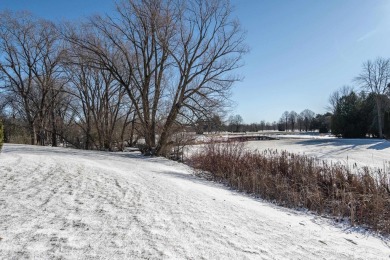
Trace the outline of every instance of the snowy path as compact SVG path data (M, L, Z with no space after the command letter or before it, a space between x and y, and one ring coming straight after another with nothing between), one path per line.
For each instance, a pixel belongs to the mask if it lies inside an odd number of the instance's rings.
M0 157L0 259L173 259L390 259L390 243L374 237L334 227L321 218L280 208L231 191L217 184L199 179L191 175L191 170L184 165L158 158L145 158L127 153L106 153L57 148L10 145L5 145Z

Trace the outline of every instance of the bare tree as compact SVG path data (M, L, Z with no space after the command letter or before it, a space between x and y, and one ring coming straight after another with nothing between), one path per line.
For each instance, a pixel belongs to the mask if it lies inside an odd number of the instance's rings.
M135 108L149 151L158 155L166 152L175 125L184 123L194 115L199 116L207 114L212 110L220 109L228 98L232 84L240 78L231 73L240 65L241 56L248 50L243 43L244 38L238 22L231 18L231 8L228 0L192 0L188 1L128 0L119 3L117 7L117 17L94 17L90 22L91 33L79 33L74 29L67 29L66 34L68 40L81 47L94 63L108 70L119 83L126 88L129 97ZM110 46L109 50L103 46Z
M296 123L298 118L298 114L294 111L291 111L289 114L289 121L291 126L291 130L293 133L295 129L295 125Z
M267 127L265 126L269 123L266 124L266 123L263 119L260 123L261 131L265 131L263 130Z
M97 68L92 66L79 54L77 48L74 46L68 50L68 54L73 53L73 58L68 58L64 63L64 69L69 80L68 93L74 96L73 108L78 117L78 124L84 132L83 145L85 149L91 149L93 144L94 148L112 150L114 143L120 145L123 141L125 129L129 124L130 114L134 111L127 106L133 104L127 100L125 88L118 83L107 70ZM120 131L117 130L121 121L122 127Z
M339 101L342 96L346 96L350 94L353 90L353 88L349 86L344 86L339 89L333 92L329 97L328 101L329 103L326 109L332 113L334 113L336 109L337 105Z
M55 100L59 92L58 87L58 68L61 52L57 45L59 38L54 24L44 20L35 18L27 12L20 13L2 12L0 15L0 79L5 84L2 88L4 94L9 96L14 106L23 118L27 121L30 134L31 144L37 144L38 131L44 131L47 121L47 116L53 109Z
M173 33L173 26L170 21L164 21L164 12L169 12L163 4L158 1L123 1L117 5L118 20L111 17L93 17L88 24L83 27L81 32L71 28L67 28L66 37L72 43L81 47L85 56L94 66L106 69L126 90L131 102L134 104L137 117L140 123L147 147L151 150L156 147L157 122L159 109L163 110L163 89L166 84L166 69L168 65L168 50L167 46Z
M60 40L60 36L55 25L50 22L45 21L41 21L41 26L40 37L43 41L42 45L38 51L40 52L40 60L33 66L34 80L35 81L40 93L38 106L40 129L51 134L51 142L52 146L57 146L57 129L56 110L58 109L61 102L63 88L67 81L62 78L62 69L60 65L63 55L62 43Z
M198 118L197 120L193 125L197 134L202 134L206 131L207 132L217 132L221 130L223 125L222 119L221 119L220 115L216 114L214 114L209 117L205 118Z
M312 111L308 109L304 109L300 114L301 119L302 118L303 125L305 129L306 133L310 128L311 123L315 117L315 113Z
M288 131L288 125L289 117L289 113L290 112L286 111L282 114L281 120L279 121L284 122L285 126L285 131Z
M34 39L34 33L31 28L33 27L32 22L25 19L19 21L13 17L13 14L8 12L2 12L0 16L2 26L0 29L0 49L2 56L0 66L1 78L4 83L3 91L13 99L12 101L19 112L24 116L28 123L31 136L31 143L34 144L36 139L34 124L36 119L32 109L32 105L30 99L29 99L32 93L33 83L33 66L38 58L38 53L31 51L30 46L32 44L31 40ZM19 19L23 14L19 14Z
M303 129L304 123L304 119L302 115L303 114L299 114L297 118L297 122L299 131L301 132Z
M232 115L230 116L228 121L229 121L230 130L234 132L239 132L243 121L242 117L238 114L234 115Z
M362 88L374 94L375 96L377 111L378 123L379 137L383 138L383 122L382 100L384 95L389 94L390 74L390 59L378 58L373 61L369 60L363 63L362 72L355 80Z

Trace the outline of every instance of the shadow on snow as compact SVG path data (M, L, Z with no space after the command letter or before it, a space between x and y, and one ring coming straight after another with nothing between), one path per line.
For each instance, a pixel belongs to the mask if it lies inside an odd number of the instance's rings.
M340 138L336 139L325 139L303 140L296 143L301 145L308 146L319 146L317 147L326 146L349 146L344 149L352 149L356 148L360 146L368 146L367 149L379 150L383 150L389 148L390 148L390 142L386 140L378 139L347 139Z

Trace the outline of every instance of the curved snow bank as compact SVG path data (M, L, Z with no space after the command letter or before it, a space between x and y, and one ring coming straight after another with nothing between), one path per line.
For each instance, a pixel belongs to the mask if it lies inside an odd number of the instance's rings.
M323 259L389 259L390 249L387 241L368 235L334 227L322 218L277 207L271 204L261 202L226 189L220 185L201 180L191 175L191 170L184 165L158 158L144 158L134 154L92 152L57 148L11 145L6 145L0 159L0 259L35 258L39 259L54 258L123 259L127 258L168 259L174 258L185 259Z

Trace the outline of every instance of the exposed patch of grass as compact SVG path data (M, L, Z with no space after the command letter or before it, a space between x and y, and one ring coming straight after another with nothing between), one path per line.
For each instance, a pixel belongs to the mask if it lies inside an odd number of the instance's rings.
M284 206L294 208L302 207L321 214L328 214L336 217L349 219L351 224L364 226L384 234L390 234L390 174L382 170L365 167L360 168L320 161L316 159L283 151L268 150L261 152L247 151L242 143L230 142L228 143L210 143L190 158L190 164L201 173L208 173L213 181L222 181L231 187L241 191L258 195L264 199L272 201Z

